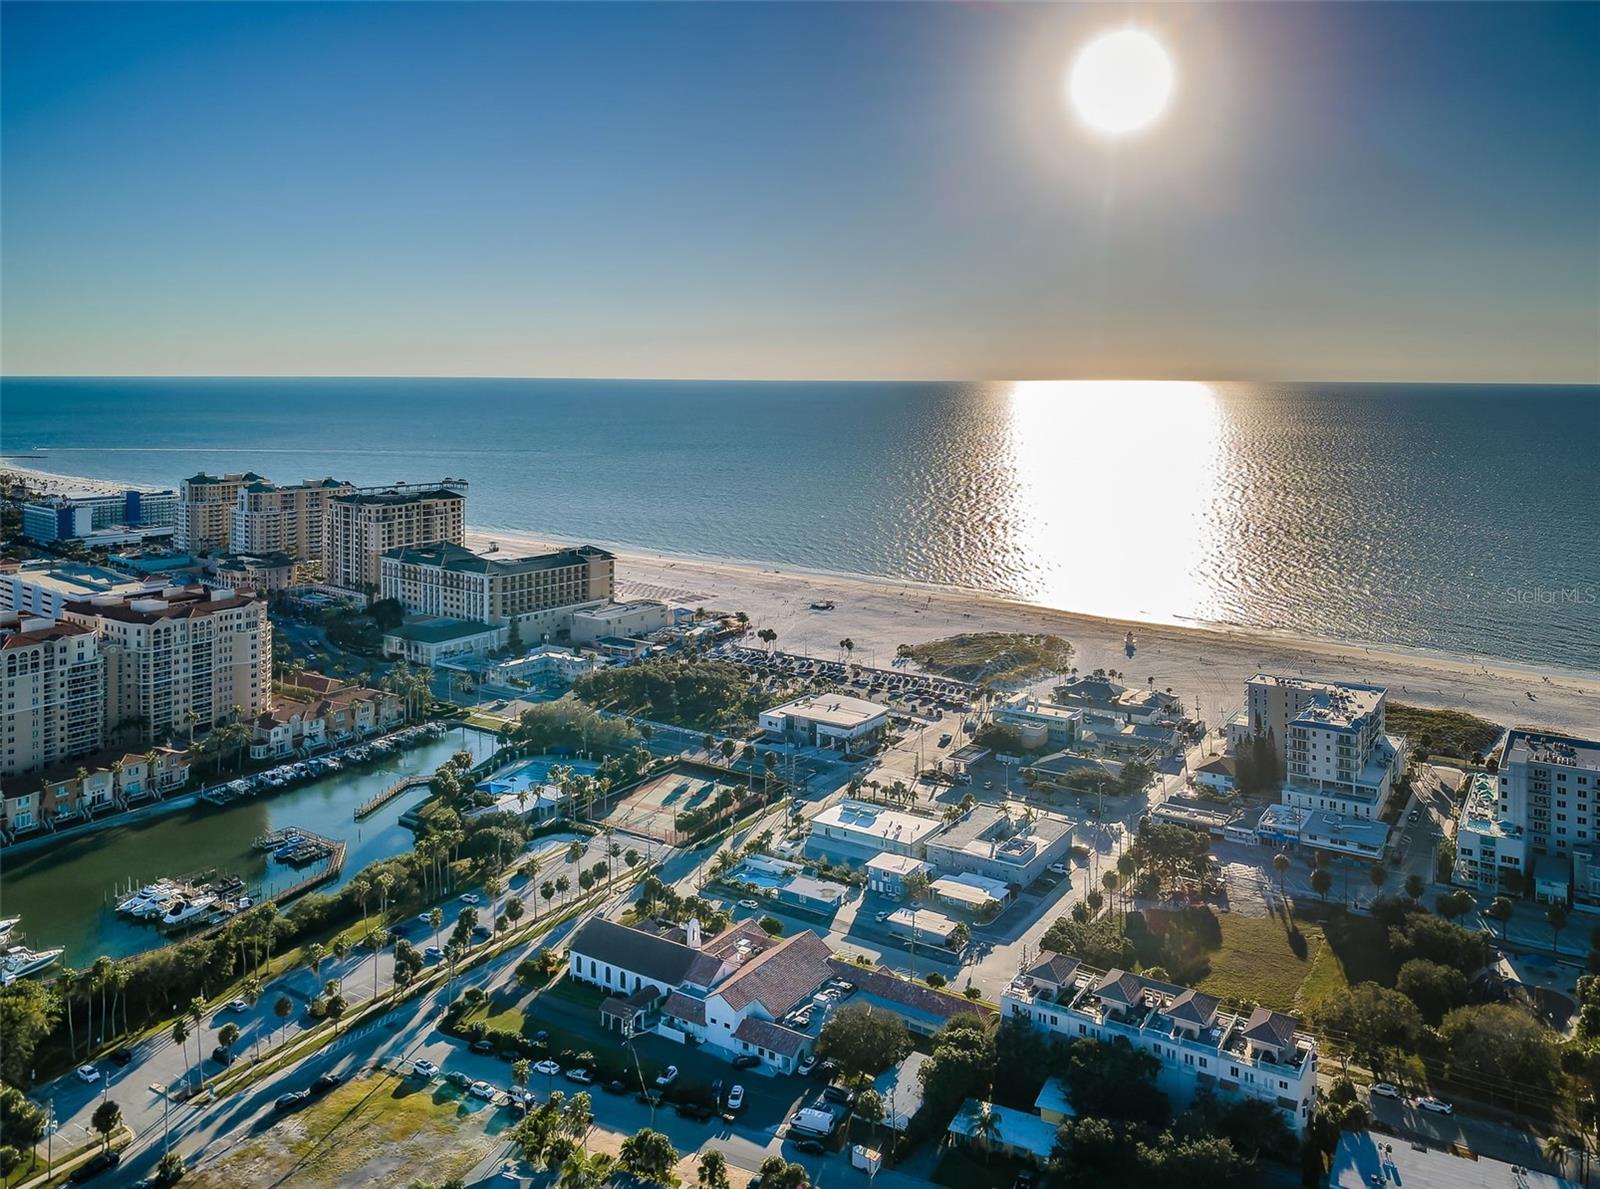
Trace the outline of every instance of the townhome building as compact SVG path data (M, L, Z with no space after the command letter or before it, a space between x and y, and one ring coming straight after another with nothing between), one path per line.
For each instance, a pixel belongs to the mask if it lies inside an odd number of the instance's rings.
M1317 1084L1318 1044L1293 1017L1258 1006L1246 1014L1227 1011L1215 996L1121 970L1094 971L1070 956L1045 951L1002 992L1000 1005L1003 1018L1025 1020L1041 1032L1068 1042L1089 1038L1104 1042L1120 1038L1160 1061L1157 1084L1177 1105L1185 1105L1204 1089L1224 1099L1250 1097L1274 1104L1297 1135L1303 1132L1312 1114Z
M160 798L187 785L191 768L186 751L158 746L141 754L114 750L78 757L39 772L6 782L0 801L0 843L7 843L39 831L53 831L109 811Z

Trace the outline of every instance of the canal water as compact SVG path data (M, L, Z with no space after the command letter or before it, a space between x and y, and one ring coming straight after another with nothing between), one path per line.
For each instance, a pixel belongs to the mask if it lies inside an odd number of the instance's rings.
M497 743L492 734L455 726L444 735L355 771L341 771L281 792L263 794L222 807L199 803L19 854L0 851L0 915L23 917L18 929L33 948L66 947L62 962L81 970L102 955L119 958L157 947L169 939L154 926L116 914L116 890L211 868L243 878L253 895L270 894L296 882L317 868L296 869L275 862L252 846L253 840L270 831L293 825L347 843L347 857L338 881L320 886L319 891L336 890L372 861L410 850L415 836L398 819L426 797L424 789L404 793L361 822L353 821L354 808L406 774L431 773L454 752L468 750L479 760L489 757Z

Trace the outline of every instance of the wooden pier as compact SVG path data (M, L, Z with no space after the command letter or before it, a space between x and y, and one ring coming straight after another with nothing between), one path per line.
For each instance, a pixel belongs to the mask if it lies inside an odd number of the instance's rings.
M359 821L370 815L393 799L414 788L427 785L432 777L428 775L416 774L401 779L359 805L354 811L354 820Z

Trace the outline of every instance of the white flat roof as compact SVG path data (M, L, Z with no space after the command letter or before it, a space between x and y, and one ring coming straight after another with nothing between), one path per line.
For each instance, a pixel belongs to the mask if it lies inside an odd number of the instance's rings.
M1054 1150L1058 1127L1030 1113L994 1104L984 1104L969 1098L963 1104L949 1125L949 1132L971 1138L979 1134L979 1119L986 1109L999 1123L994 1139L997 1144L1027 1151L1041 1161L1048 1160Z
M930 888L935 894L945 899L976 908L1000 899L987 890L948 878L931 881Z
M998 899L1009 895L1009 885L1004 881L973 873L957 873L942 877L931 885L936 887L942 884L961 884L978 891L990 893Z
M767 715L782 715L804 719L824 725L845 729L859 726L877 717L888 715L887 708L871 701L846 695L829 693L805 696L766 711Z
M867 870L875 872L900 875L905 875L930 867L925 861L914 857L890 853L882 853L867 861L865 865Z
M940 819L917 815L852 800L845 800L824 810L811 819L813 831L819 826L831 827L898 843L915 843L937 832L944 825Z
M905 908L892 911L887 919L888 923L899 925L909 929L914 928L918 934L946 936L957 926L957 921L940 913L924 908L915 911Z

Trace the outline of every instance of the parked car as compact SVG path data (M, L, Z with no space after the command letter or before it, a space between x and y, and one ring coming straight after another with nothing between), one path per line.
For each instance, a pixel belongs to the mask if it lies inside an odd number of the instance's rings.
M679 1077L679 1069L674 1065L669 1065L655 1080L655 1085L664 1088L671 1085Z
M744 1054L735 1058L732 1063L733 1068L738 1069L743 1069L754 1068L760 1065L761 1059L757 1056L753 1054Z
M495 1045L486 1039L481 1039L472 1042L469 1046L469 1050L474 1053L483 1054L491 1054L495 1052Z
M739 907L750 910L755 911L760 909L760 903L756 900L752 898L744 898L737 902Z
M418 1076L430 1079L439 1076L439 1067L430 1061L420 1058L413 1063L413 1073Z
M463 1090L469 1090L474 1080L469 1075L462 1071L452 1071L446 1075L446 1081L457 1088Z
M419 913L416 919L420 924L431 927L432 923L430 912Z
M493 934L491 927L486 924L479 924L474 927L471 932L473 937L481 941L491 938Z
M827 1100L843 1104L847 1106L853 1106L856 1098L855 1092L844 1086L831 1084L823 1090L823 1095Z
M875 914L875 920L880 923L886 922L891 914L887 911L880 911Z
M546 1059L535 1063L532 1068L536 1072L546 1076L554 1076L558 1075L562 1072L559 1064L555 1061Z
M305 1104L311 1098L310 1090L299 1090L281 1095L275 1101L274 1105L276 1110L280 1112L286 1112L294 1110Z
M317 1094L327 1093L342 1084L343 1076L334 1072L325 1072L314 1080L310 1089Z
M1373 1083L1369 1092L1373 1096L1395 1099L1401 1098L1401 1093L1394 1085L1384 1082Z
M952 735L947 732L940 735L938 742L940 748L949 746L952 741Z
M548 1044L548 1032L544 1030L539 1030L535 1032L532 1040L535 1045L542 1046Z
M1070 872L1067 864L1063 862L1058 862L1049 865L1048 870L1051 873L1060 876L1065 876Z
M627 1093L627 1087L621 1080L612 1080L603 1084L602 1089L609 1093L616 1095L621 1095Z
M594 1083L594 1077L588 1070L580 1068L566 1070L565 1075L566 1079L575 1083L584 1085L588 1085Z
M505 1049L498 1052L499 1059L509 1063L513 1063L523 1058L519 1051L511 1049Z
M680 1102L674 1106L675 1113L682 1117L701 1122L709 1121L716 1113L710 1108L700 1103L688 1102Z
M1416 1100L1417 1108L1447 1116L1454 1114L1454 1108L1452 1104L1430 1095L1422 1097Z
M491 1101L495 1098L497 1091L488 1081L479 1080L471 1083L469 1091L473 1096L486 1101Z
M424 957L426 961L435 962L442 960L444 955L443 951L439 946L431 945L424 949Z
M225 1067L231 1064L235 1056L227 1046L220 1044L214 1047L210 1055L213 1062Z
M730 1111L737 1111L743 1107L744 1089L741 1084L734 1084L729 1091L726 1104Z
M95 1083L99 1081L101 1076L97 1068L92 1065L83 1065L76 1070L76 1074L79 1079L86 1083Z
M461 895L460 900L464 903L471 906L477 906L480 902L480 897L478 894L469 892Z
M226 1004L224 1010L233 1013L242 1013L248 1011L250 1005L242 998L234 998Z
M803 1153L814 1154L825 1154L827 1148L820 1140L810 1137L803 1137L790 1140L796 1150Z
M810 1073L816 1064L816 1059L815 1054L808 1054L802 1058L797 1068L798 1073L804 1075Z
M121 1153L114 1151L103 1151L95 1155L72 1174L70 1182L74 1184L84 1183L119 1165L122 1159Z
M110 1059L120 1067L125 1067L133 1061L134 1055L132 1050L125 1046L116 1049L110 1055Z

